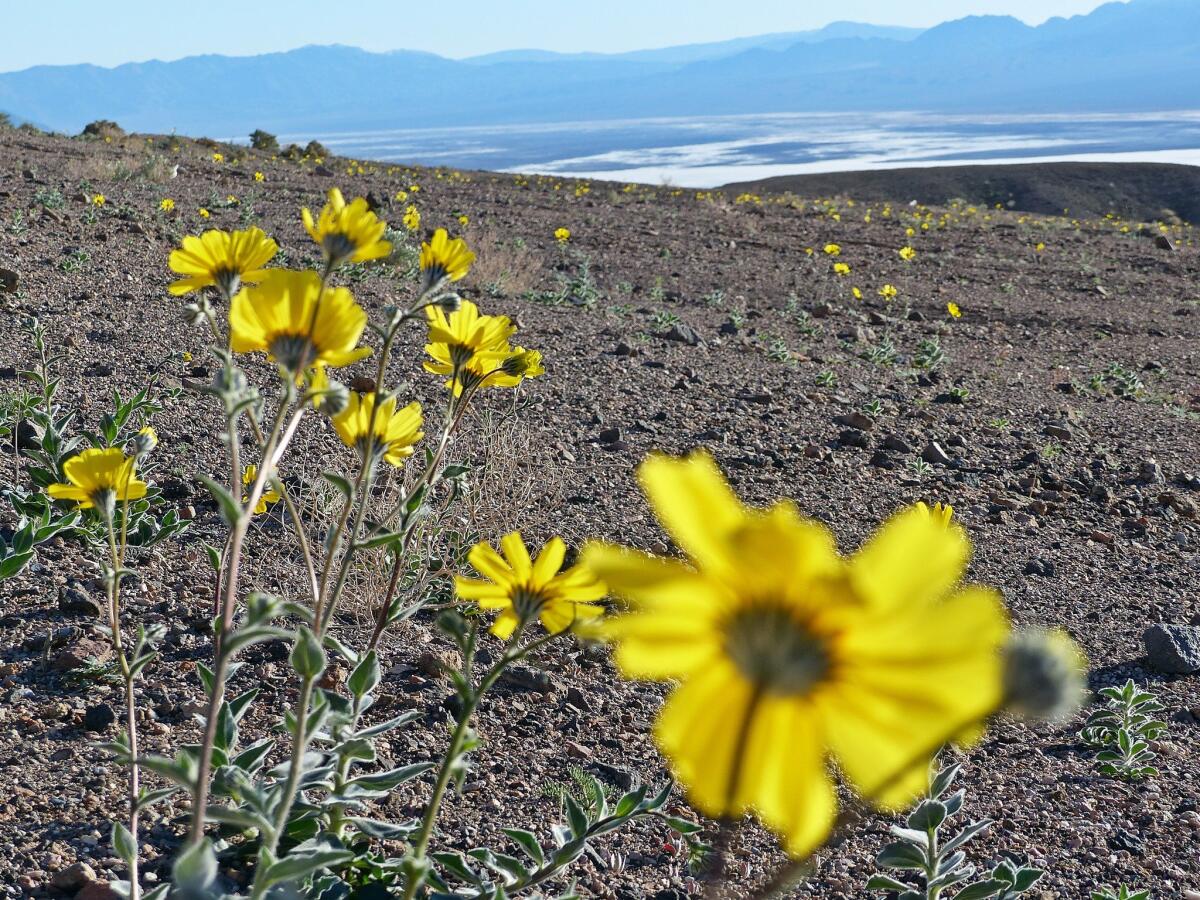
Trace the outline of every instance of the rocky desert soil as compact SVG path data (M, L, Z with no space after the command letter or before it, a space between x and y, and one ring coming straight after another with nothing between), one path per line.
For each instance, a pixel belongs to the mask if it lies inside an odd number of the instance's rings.
M181 300L168 296L167 256L183 234L256 224L278 239L292 266L316 254L300 223L300 206L319 207L329 187L368 197L396 228L410 203L420 209L423 233L442 225L463 233L481 257L464 288L486 310L517 318L523 344L544 351L547 375L480 405L455 456L479 467L470 526L491 539L517 525L532 539L610 537L661 553L672 552L637 489L633 469L649 451L709 448L748 501L790 496L851 550L890 512L915 500L950 502L976 547L969 578L999 587L1017 623L1065 627L1088 652L1092 688L1134 679L1161 698L1170 727L1158 744L1160 776L1132 784L1103 777L1077 735L1086 711L1063 726L1030 727L1002 718L963 760L969 815L997 820L971 854L981 866L1011 855L1048 869L1032 896L1076 899L1098 883L1142 885L1159 898L1200 897L1200 674L1162 674L1146 656L1142 632L1154 624L1200 623L1200 254L1189 226L1041 217L1014 211L711 193L522 176L458 173L326 158L321 164L224 147L168 137L123 136L85 141L11 130L0 132L0 268L12 273L0 298L0 395L10 397L33 358L20 322L36 315L68 356L61 395L93 427L116 389L126 393L150 382L186 388L155 421L161 442L151 476L192 524L181 539L136 557L128 619L167 626L165 653L143 681L144 741L155 751L193 740L211 580L200 544L220 531L216 511L192 476L223 471L212 406L185 387L212 374L203 333L184 325ZM107 896L102 883L123 874L107 842L109 817L122 809L121 772L94 745L115 736L120 690L84 664L103 653L95 564L79 542L56 540L18 577L0 584L0 878L4 896ZM478 728L485 742L463 796L450 799L440 836L443 847L504 846L499 827L528 825L544 835L559 812L552 791L576 765L617 786L669 777L647 734L665 687L621 682L602 651L562 642L483 705ZM450 686L437 667L454 652L427 615L390 636L381 711L420 710L424 716L385 747L393 763L432 758L444 747ZM699 896L703 888L664 832L645 825L580 864L583 896L663 899ZM861 897L892 819L876 815L820 855L794 897ZM264 687L246 728L262 730L293 687L282 645L251 653L235 684ZM150 878L165 876L186 824L186 802L158 807L145 826L143 861ZM773 838L748 822L730 847L728 869L748 891L783 859ZM252 541L257 587L287 591L290 575L276 518L264 517ZM410 289L395 265L353 272L356 298L375 313ZM393 370L432 411L439 405L440 380L419 371L421 336L415 329ZM329 428L313 419L294 453L333 456L345 452ZM429 786L417 781L391 797L384 815L410 817ZM5 482L26 483L9 447L1 465ZM356 592L363 610L379 585L362 572ZM339 626L351 638L364 624L352 609Z

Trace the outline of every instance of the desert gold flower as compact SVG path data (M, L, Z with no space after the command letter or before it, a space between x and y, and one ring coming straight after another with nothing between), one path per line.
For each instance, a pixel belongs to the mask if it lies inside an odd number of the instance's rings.
M92 196L91 201L92 205L96 207L103 207L106 203L106 196L100 193L98 193Z
M252 514L259 515L266 512L269 506L281 500L281 494L272 486L268 483L261 494ZM245 467L242 474L242 484L248 488L256 481L258 474L257 466L253 463ZM248 494L242 494L241 503L247 503L249 499Z
M202 207L197 210L199 216L203 219L207 219L210 218L210 211L206 208Z
M470 220L469 216L465 214L458 215L458 221L460 225L464 228L469 225Z
M947 303L947 311L950 316L955 319L961 318L962 313L960 307L952 301Z
M940 524L944 527L950 527L953 517L953 508L951 505L938 502L931 508L921 500L915 504L915 509L932 520Z
M829 243L824 246L824 254L831 256L840 256L841 252L841 247L835 243Z
M895 298L898 294L897 288L890 284L885 284L880 288L878 292L880 296L889 301Z
M901 258L905 261L911 261L916 257L917 252L912 246L905 246L898 251Z
M371 354L370 348L357 346L367 323L367 314L354 300L350 290L339 287L322 289L320 276L311 271L269 270L259 285L241 290L233 297L229 318L232 349L236 352L264 352L290 372L298 373L316 364L336 367L348 365Z
M83 451L67 460L62 467L66 483L50 484L47 490L51 498L75 501L81 509L96 508L107 514L115 502L140 499L147 493L147 484L136 477L134 458L125 456L119 448L98 449L94 448Z
M402 219L402 223L408 231L415 232L420 229L421 221L421 215L418 209L413 205L408 206Z
M256 171L254 174L254 178L256 182L261 182L265 181L265 177L264 173L260 171Z
M369 442L373 457L380 457L393 466L401 466L406 458L414 454L414 445L423 438L421 406L416 401L397 411L396 397L389 397L381 403L374 415L374 428L370 427L377 397L375 393L358 394L353 392L346 407L331 420L336 432L346 445L364 453Z
M401 189L396 192L394 199L398 202L406 202L408 198L408 193Z
M1035 246L1035 252L1042 253L1046 248L1045 242L1038 242Z
M833 269L834 273L839 276L845 276L851 273L851 267L847 264L843 262L838 262L834 264Z
M226 298L232 296L237 290L241 281L257 282L266 275L265 265L278 253L278 245L259 228L253 227L247 230L228 232L214 229L205 232L198 237L189 235L183 238L182 247L172 252L169 259L170 270L186 277L171 284L168 289L173 295L180 296L214 284Z
M428 372L454 377L456 372L462 373L479 354L490 353L489 361L497 365L510 353L508 340L517 330L507 316L482 315L472 301L462 301L458 309L448 314L439 306L425 307L429 325L428 342L425 349L433 361L426 361L423 366ZM461 393L461 386L456 384L456 393Z
M455 578L456 593L462 599L476 602L483 610L500 610L499 615L490 630L497 637L508 639L519 626L538 619L550 634L562 632L577 622L595 619L603 613L603 607L595 604L607 593L604 585L584 567L578 566L562 570L566 548L561 538L553 537L533 561L520 533L512 532L501 540L502 555L485 542L476 543L468 555L469 562L486 581L459 576Z
M429 242L422 243L420 256L421 284L422 291L426 291L446 279L455 282L461 280L467 273L476 255L469 250L466 241L460 238L450 239L446 230L439 227Z
M175 201L170 198L163 198L160 202L159 209L164 212L172 212L175 207Z
M852 288L852 293L853 297L857 300L863 300L863 293L861 289L856 286Z
M308 208L302 208L302 221L308 233L321 248L329 265L337 265L344 262L363 262L388 256L392 250L391 243L383 239L387 225L368 208L367 200L360 197L347 205L339 189L329 189L326 204L315 221Z
M224 161L224 156L219 152L214 152L212 155L212 159L214 163L220 163Z
M626 678L679 681L659 717L654 734L698 809L706 815L736 817L752 810L784 838L786 849L797 856L810 852L827 836L835 813L835 796L826 760L830 757L865 797L888 808L907 802L925 786L927 762L944 742L978 733L978 723L999 708L1003 699L1001 648L1010 629L996 593L982 587L958 587L971 548L963 532L915 509L897 515L851 558L841 557L827 528L801 517L791 502L781 501L765 511L744 508L708 455L699 453L685 459L652 456L640 469L641 482L661 522L689 558L688 564L599 543L584 549L582 562L629 604L629 611L606 622L601 632L616 642L615 661Z
M560 244L565 244L569 242L571 237L571 231L565 227L557 228L554 233L555 240Z

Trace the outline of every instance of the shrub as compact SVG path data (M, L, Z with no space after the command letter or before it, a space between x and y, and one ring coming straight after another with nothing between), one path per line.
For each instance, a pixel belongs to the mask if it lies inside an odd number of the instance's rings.
M257 129L249 135L251 145L255 150L266 152L275 153L279 151L279 144L276 136L261 129Z
M82 131L82 135L87 137L108 138L114 138L124 136L125 132L116 122L104 119L100 119L87 124Z
M314 158L320 157L323 158L329 156L329 152L325 146L316 140L311 140L304 148L305 155Z

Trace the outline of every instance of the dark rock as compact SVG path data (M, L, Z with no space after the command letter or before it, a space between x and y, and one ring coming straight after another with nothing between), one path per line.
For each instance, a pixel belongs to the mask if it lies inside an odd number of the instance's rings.
M592 710L592 705L587 699L583 692L573 685L567 688L565 701L569 704L582 712L588 712Z
M886 452L882 450L877 450L873 455L869 463L875 467L889 470L896 468L896 464L892 457Z
M675 324L667 331L662 335L665 339L686 344L690 346L698 346L703 342L698 333L690 326L681 322Z
M0 293L16 293L19 283L19 278L16 272L5 268L0 268Z
M875 424L874 420L870 417L860 412L851 412L834 418L835 423L844 427L854 429L861 431L869 431L873 429Z
M611 783L621 790L627 791L632 789L638 780L633 773L625 769L602 762L597 761L590 764L589 768L593 769L602 779Z
M550 675L544 672L527 666L513 665L504 671L499 680L502 684L515 689L543 693L551 693L554 689L554 682Z
M1056 570L1054 563L1048 560L1040 558L1033 558L1026 563L1023 573L1026 575L1034 575L1044 577L1054 577Z
M1147 628L1143 634L1143 640L1149 665L1158 671L1171 674L1190 674L1200 672L1200 627L1163 624L1156 624Z
M622 433L620 427L611 427L603 430L599 433L598 438L600 442L608 444L615 443L622 440Z
M116 714L112 707L107 704L101 703L87 708L84 717L84 728L91 732L103 732L116 721Z
M1069 427L1063 424L1052 424L1047 426L1042 430L1045 435L1061 441L1069 441L1073 439L1073 434Z
M922 458L926 463L935 464L946 465L950 463L951 459L937 441L931 441L922 452Z
M40 447L42 436L42 430L33 422L29 420L23 420L18 424L16 434L18 449L31 450Z
M854 447L862 449L867 449L870 443L869 439L865 432L853 428L849 428L840 432L838 440L840 445L846 447Z
M70 615L82 615L92 617L100 617L103 612L103 605L88 593L81 583L76 580L72 579L59 588L58 603L60 612Z
M893 433L884 436L883 443L884 448L893 452L905 454L911 453L912 449L904 439Z

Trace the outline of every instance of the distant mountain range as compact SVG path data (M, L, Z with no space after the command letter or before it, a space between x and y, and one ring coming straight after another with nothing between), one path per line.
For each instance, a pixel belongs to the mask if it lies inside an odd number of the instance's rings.
M109 69L88 65L40 67L0 75L0 109L49 129L75 133L88 121L108 117L133 130L227 137L259 128L288 134L464 125L491 126L625 118L799 112L914 110L949 113L1132 112L1200 107L1200 2L1196 0L1132 0L1104 5L1088 15L1053 19L1035 28L1009 17L968 17L923 31L841 23L819 30L611 55L515 51L459 60L410 51L374 53L343 46L316 46L250 57L197 56L170 62L133 63Z

